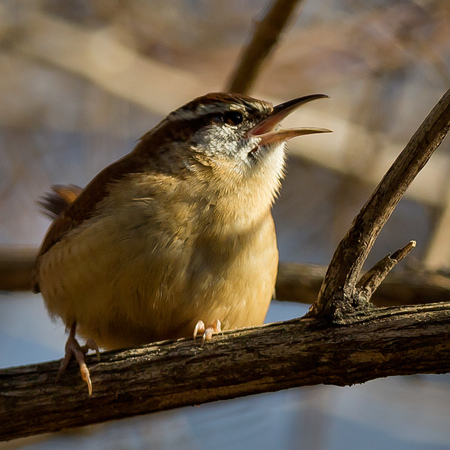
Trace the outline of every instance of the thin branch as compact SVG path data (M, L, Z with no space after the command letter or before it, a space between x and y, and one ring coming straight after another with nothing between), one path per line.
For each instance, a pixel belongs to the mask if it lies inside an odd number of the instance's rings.
M302 386L322 384L350 385L381 377L422 373L441 373L450 371L450 341L447 336L450 325L450 302L417 307L386 308L368 312L362 317L348 317L344 326L330 326L329 322L317 319L298 319L284 323L227 332L215 337L202 348L199 343L188 339L151 344L141 348L104 353L99 364L93 356L87 359L93 383L93 394L90 398L74 362L56 383L59 365L57 361L35 365L0 370L0 439L10 439L179 407Z
M317 300L311 311L311 315L320 315L335 316L337 309L359 302L356 286L364 263L379 233L408 187L442 141L447 133L450 125L450 89L429 114L381 181L372 195L353 222L352 226L335 251Z
M363 275L357 284L357 288L366 295L367 300L371 298L373 294L396 264L398 264L403 258L407 256L416 245L416 241L410 241L406 246L398 250L391 255L388 255L381 260L373 267Z
M248 46L244 49L238 65L233 74L229 86L226 91L230 92L245 93L249 92L263 63L271 52L273 48L277 43L281 34L288 24L298 3L302 4L302 0L274 0L261 21L257 23L252 39Z

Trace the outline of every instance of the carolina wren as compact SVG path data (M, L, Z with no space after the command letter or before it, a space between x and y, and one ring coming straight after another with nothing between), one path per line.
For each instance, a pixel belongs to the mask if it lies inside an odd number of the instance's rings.
M35 292L41 291L51 317L59 316L70 330L62 369L74 354L91 393L89 372L84 362L84 355L88 349L129 347L163 339L184 337L200 331L207 338L222 325L226 329L262 324L274 291L278 260L276 238L271 207L280 187L285 161L284 141L297 136L330 131L322 128L276 129L280 121L301 105L327 95L311 95L295 99L274 107L269 103L242 95L215 93L195 99L171 113L154 128L145 134L132 152L103 170L80 193L74 188L56 189L58 194L47 198L47 209L59 213L52 223L40 249L35 268ZM82 348L75 339L76 332L89 340Z

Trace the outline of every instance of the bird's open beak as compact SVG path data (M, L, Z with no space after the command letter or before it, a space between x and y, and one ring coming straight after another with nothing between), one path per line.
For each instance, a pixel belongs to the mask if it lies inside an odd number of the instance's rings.
M249 131L247 135L248 138L255 137L262 139L259 143L260 146L266 145L272 143L283 142L297 136L310 134L331 132L331 130L323 128L307 128L285 129L275 130L278 124L292 112L305 103L318 99L325 98L330 98L326 95L322 94L315 94L297 98L281 104L274 107L270 115L264 119Z

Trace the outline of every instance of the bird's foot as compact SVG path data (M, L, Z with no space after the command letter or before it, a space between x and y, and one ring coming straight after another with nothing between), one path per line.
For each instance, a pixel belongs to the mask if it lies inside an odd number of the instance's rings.
M196 325L193 334L194 341L196 339L197 335L202 334L202 339L201 346L203 347L205 341L211 339L213 333L221 332L222 331L221 327L221 323L217 318L212 325L205 326L203 321L199 320Z
M68 364L74 356L79 366L82 378L86 383L88 387L89 396L92 396L92 383L90 377L90 373L85 362L85 356L90 349L96 352L98 361L100 361L100 351L93 339L88 339L85 344L81 347L75 337L76 324L73 324L70 331L65 347L65 355L62 361L57 377L58 378L63 371L67 368Z

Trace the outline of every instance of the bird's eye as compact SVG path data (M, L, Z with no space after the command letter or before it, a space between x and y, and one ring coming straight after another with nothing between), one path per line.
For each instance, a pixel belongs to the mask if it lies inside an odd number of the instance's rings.
M237 125L243 122L243 116L241 112L237 111L228 111L228 112L224 114L224 122L229 125Z

